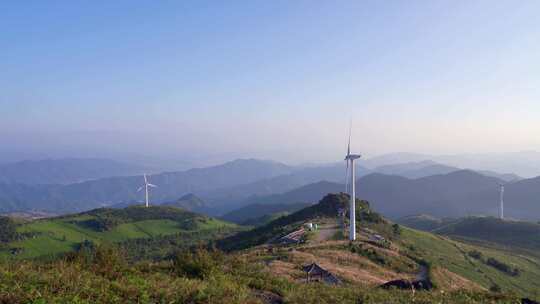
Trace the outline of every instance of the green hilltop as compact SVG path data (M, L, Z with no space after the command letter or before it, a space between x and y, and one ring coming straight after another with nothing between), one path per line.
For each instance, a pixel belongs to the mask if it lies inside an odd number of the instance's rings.
M11 227L15 227L16 234L12 236L0 246L0 256L23 258L32 258L44 256L50 256L75 250L83 244L90 242L96 244L104 242L117 243L140 239L150 239L159 237L172 236L180 233L193 232L205 232L210 234L236 230L236 225L174 207L166 206L151 206L147 208L143 206L131 206L123 209L117 209L101 208L78 214L39 220L21 224L12 224Z
M427 215L416 215L398 219L397 222L408 227L454 238L466 242L480 244L493 247L506 248L513 250L525 250L532 254L540 255L540 223L507 219L503 220L492 217L473 217L441 219Z

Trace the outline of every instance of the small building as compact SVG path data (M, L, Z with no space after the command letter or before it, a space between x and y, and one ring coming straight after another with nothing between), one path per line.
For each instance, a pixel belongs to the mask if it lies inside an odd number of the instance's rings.
M306 283L313 282L322 282L330 284L335 284L333 285L341 284L341 281L334 275L317 264L313 263L309 265L303 266L303 271L306 272Z
M284 236L279 239L279 243L284 244L296 244L300 243L305 233L305 230L303 229L299 229Z
M378 234L372 234L374 235L370 235L370 240L377 242L381 242L385 241L385 238Z

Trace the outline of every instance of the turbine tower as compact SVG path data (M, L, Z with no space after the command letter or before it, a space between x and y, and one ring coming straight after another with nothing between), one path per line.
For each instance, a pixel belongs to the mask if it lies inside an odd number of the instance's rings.
M140 187L137 191L138 192L139 192L144 189L145 189L145 199L146 207L149 207L149 187L156 188L157 186L148 182L147 176L148 175L144 174L144 185Z
M355 190L356 192L355 183L355 165L354 161L362 156L361 155L351 154L350 150L352 126L351 125L349 135L349 140L348 144L347 153L345 160L347 164L347 177L350 176L350 209L349 211L350 215L349 241L354 241L356 238L356 220L355 203L356 195ZM346 181L346 185L349 182L349 181ZM349 187L346 186L347 191ZM350 175L349 174L349 167L350 169Z
M504 193L505 189L504 184L500 184L500 204L499 213L499 217L502 221L504 218Z

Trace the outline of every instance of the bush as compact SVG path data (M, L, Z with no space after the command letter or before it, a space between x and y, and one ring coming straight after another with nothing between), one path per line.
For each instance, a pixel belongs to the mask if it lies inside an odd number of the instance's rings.
M78 245L75 252L65 254L64 258L67 262L79 264L93 273L101 275L109 279L114 279L120 277L127 268L127 264L125 254L117 246L106 244L97 245L90 241L86 240Z
M470 252L469 250L468 255L471 257L478 260L482 260L483 259L483 255L480 251L474 250L471 251Z
M188 251L176 253L173 260L174 269L178 275L190 278L207 279L221 270L220 267L223 263L224 258L222 253L215 250L209 251L202 248L199 248L192 252Z
M11 218L7 217L0 217L0 242L7 243L16 240L18 236L16 229L16 225L14 221Z
M363 248L362 245L358 245L350 243L352 244L348 245L350 246L350 250L352 253L356 253L363 256L376 263L382 265L386 265L389 263L388 262L384 256L380 255L377 251L372 248Z
M396 223L397 224L393 224L392 227L394 235L398 236L401 235L401 229L400 225Z
M502 272L512 276L517 276L520 274L520 270L516 268L513 268L509 265L494 258L490 257L486 262L486 264Z
M121 220L111 217L106 217L108 216L102 217L99 216L95 218L82 221L78 221L74 223L78 224L78 225L98 232L102 232L111 230L123 222Z
M489 290L492 292L496 293L500 293L502 290L500 286L495 283L494 282L492 286L491 286Z

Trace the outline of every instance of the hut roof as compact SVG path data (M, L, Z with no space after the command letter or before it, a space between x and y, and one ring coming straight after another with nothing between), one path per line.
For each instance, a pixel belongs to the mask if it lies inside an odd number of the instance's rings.
M303 266L303 271L307 273L309 277L310 276L316 276L314 277L320 276L323 281L329 284L341 284L341 282L336 276L315 263L311 263L313 264Z
M309 265L303 267L303 271L309 273L307 274L316 275L324 274L328 273L327 271L315 263L313 263Z

